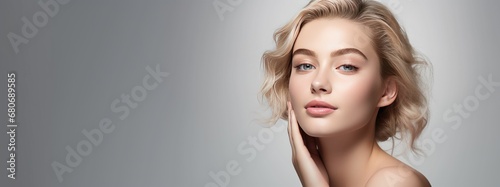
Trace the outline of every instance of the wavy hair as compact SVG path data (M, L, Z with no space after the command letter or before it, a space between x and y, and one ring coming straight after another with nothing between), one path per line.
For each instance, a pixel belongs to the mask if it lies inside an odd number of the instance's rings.
M288 117L286 106L286 102L289 98L289 90L288 85L292 68L291 64L292 50L295 41L302 27L310 21L320 18L340 18L350 20L361 24L370 31L370 43L376 51L381 65L381 76L384 80L389 77L395 77L398 93L397 97L392 104L379 109L376 120L375 137L377 141L385 141L390 138L407 139L412 151L418 151L415 142L425 127L429 117L429 111L420 69L429 65L426 61L419 57L411 45L405 32L389 9L379 2L367 0L312 0L300 11L296 17L274 33L275 49L266 51L262 57L262 63L264 70L264 80L260 92L262 101L266 100L272 112L269 122L275 124L280 118L287 121ZM401 137L396 136L399 132Z

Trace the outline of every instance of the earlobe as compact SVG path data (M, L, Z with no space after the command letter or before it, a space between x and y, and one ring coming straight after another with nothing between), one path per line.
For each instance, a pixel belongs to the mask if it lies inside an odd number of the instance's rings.
M378 106L379 107L384 107L389 105L393 103L397 97L398 90L395 78L393 77L388 77L385 82L385 86L383 92L383 94L379 101Z

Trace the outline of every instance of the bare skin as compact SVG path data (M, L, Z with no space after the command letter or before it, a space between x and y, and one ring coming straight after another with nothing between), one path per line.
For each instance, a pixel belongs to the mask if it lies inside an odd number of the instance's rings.
M289 86L290 98L288 105L289 119L288 130L292 152L292 160L296 171L303 185L308 187L333 186L361 186L372 187L385 186L426 187L431 185L422 174L388 154L380 148L375 140L375 123L378 109L391 104L397 96L397 88L394 80L390 78L383 80L380 75L380 64L376 51L367 41L370 41L368 30L358 23L343 19L321 18L307 23L301 30L293 48L292 69ZM310 101L320 101L330 105L333 112L326 114L311 113L310 107Z

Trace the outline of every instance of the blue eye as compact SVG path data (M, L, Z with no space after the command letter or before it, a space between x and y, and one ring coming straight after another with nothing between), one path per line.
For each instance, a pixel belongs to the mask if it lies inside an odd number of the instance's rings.
M295 68L300 71L304 71L309 70L314 68L314 66L310 64L301 64L295 67Z
M346 64L342 65L337 68L340 69L340 70L350 72L358 70L358 68L352 65Z

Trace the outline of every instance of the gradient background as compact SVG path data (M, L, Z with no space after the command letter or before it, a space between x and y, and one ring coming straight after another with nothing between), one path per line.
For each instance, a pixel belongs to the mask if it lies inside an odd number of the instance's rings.
M262 79L261 56L264 51L274 47L272 33L292 18L309 1L305 0L242 1L231 6L226 0L219 1L230 6L232 10L224 13L221 20L213 6L214 1L120 0L99 0L72 1L59 7L59 12L26 43L19 46L19 53L15 53L7 37L9 31L21 35L23 15L32 21L32 16L41 9L37 0L2 0L0 4L0 88L0 121L7 122L7 73L17 71L17 154L16 180L7 179L7 171L0 172L0 186L82 187L93 186L203 186L215 180L208 174L226 170L226 164L232 161L239 163L240 173L230 177L229 186L301 186L291 163L290 147L285 127L272 132L256 120L267 114L258 103L258 92ZM394 12L407 31L412 44L432 62L434 69L431 103L431 121L421 140L431 140L431 132L437 129L445 133L445 142L435 143L426 152L427 157L412 161L403 155L410 164L425 174L434 186L498 186L500 127L500 87L495 87L488 99L479 101L479 105L466 117L461 117L461 126L457 129L450 128L455 122L445 119L444 114L456 105L469 101L479 83L478 78L491 76L495 82L500 82L500 67L498 60L500 37L500 3L496 1L454 1L383 0ZM64 181L59 182L51 166L54 161L65 164L66 146L75 148L80 141L88 139L81 132L99 127L99 120L109 118L115 127L114 131L104 135L102 143L94 148L72 172L63 174ZM148 91L145 99L122 120L110 107L113 101L132 91L148 73L146 67L157 67L170 74L154 90ZM0 167L6 168L8 138L5 130L0 135ZM249 137L266 138L260 150L248 145ZM238 146L254 151L255 155L243 154Z

